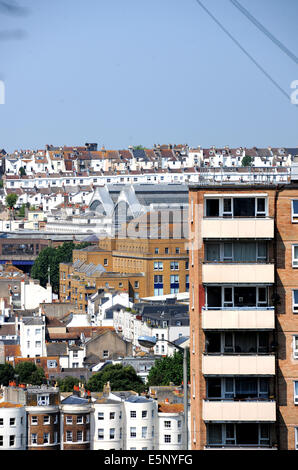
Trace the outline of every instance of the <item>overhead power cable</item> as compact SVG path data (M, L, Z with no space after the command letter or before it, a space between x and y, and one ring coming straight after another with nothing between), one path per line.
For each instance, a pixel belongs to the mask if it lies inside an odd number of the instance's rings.
M276 45L291 59L298 65L298 59L294 53L293 53L266 28L246 9L236 0L230 0L230 2L248 18L258 29L262 32Z
M213 20L225 33L240 49L255 65L271 82L289 101L291 99L290 95L278 84L260 64L254 59L250 53L246 51L246 50L239 42L222 24L205 6L200 0L196 0L197 3Z

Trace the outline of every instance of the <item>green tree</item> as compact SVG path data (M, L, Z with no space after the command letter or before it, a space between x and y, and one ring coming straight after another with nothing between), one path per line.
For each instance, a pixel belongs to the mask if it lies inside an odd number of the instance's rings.
M6 201L6 205L9 209L13 209L18 199L18 195L14 193L11 193L7 195L5 201Z
M3 363L5 364L0 364L0 384L6 386L8 386L9 381L14 379L15 372L13 367L8 363Z
M59 379L57 380L58 386L61 392L72 392L75 385L77 385L81 382L82 384L82 380L79 380L78 378L70 376L68 376L63 379Z
M254 159L250 156L247 155L243 157L242 161L242 165L243 167L247 167L252 165L253 160Z
M59 267L60 263L66 263L72 261L72 254L74 249L80 249L84 248L90 244L86 242L78 244L71 242L64 242L63 244L55 248L51 247L44 248L39 254L31 270L31 277L35 279L39 279L41 285L45 287L48 281L48 274L50 274L50 281L54 292L59 294Z
M18 212L18 215L23 218L25 217L25 212L26 206L27 205L23 204L22 205Z
M44 382L45 378L44 370L40 367L37 367L33 362L27 361L23 361L25 362L19 362L15 367L15 372L19 377L18 376L19 383L22 383L34 385L40 385Z
M134 148L132 149L137 150L141 150L146 148L141 145L137 145L132 147Z
M141 378L138 376L132 366L124 366L120 364L110 364L101 371L92 375L87 383L86 388L91 391L102 391L104 385L108 382L110 382L111 390L118 391L127 391L132 390L140 393L145 390L145 385Z
M19 173L21 177L26 175L26 172L24 167L20 167L19 172Z
M150 370L148 377L148 385L151 386L156 385L167 386L172 382L176 385L180 385L183 381L183 353L179 351L180 352L175 352L173 356L167 356L156 360L154 366ZM189 378L189 350L188 352L188 380Z

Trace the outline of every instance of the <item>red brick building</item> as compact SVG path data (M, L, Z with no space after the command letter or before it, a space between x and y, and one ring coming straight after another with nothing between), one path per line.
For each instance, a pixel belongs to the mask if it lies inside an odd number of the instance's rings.
M289 450L298 449L298 228L298 185L292 183L283 185L239 184L190 186L190 211L189 215L190 237L190 300L191 410L191 440L193 449L226 448L248 449L252 448Z

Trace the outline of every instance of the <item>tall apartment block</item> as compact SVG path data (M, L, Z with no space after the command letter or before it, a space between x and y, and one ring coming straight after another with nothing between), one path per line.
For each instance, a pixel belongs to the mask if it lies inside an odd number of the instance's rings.
M206 184L194 185L189 188L190 265L191 409L191 440L193 450L222 448L291 450L298 449L298 222L298 185L290 181L283 185L264 183Z

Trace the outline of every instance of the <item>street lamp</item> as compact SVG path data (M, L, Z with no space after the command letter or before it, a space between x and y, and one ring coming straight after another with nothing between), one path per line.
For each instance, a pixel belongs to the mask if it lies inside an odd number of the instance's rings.
M184 416L185 438L185 442L186 450L188 450L188 385L187 362L187 352L189 348L187 346L184 348L164 339L157 339L154 335L153 337L149 336L139 336L138 339L139 344L144 347L149 349L155 346L158 341L165 341L183 353L183 380L184 402Z

